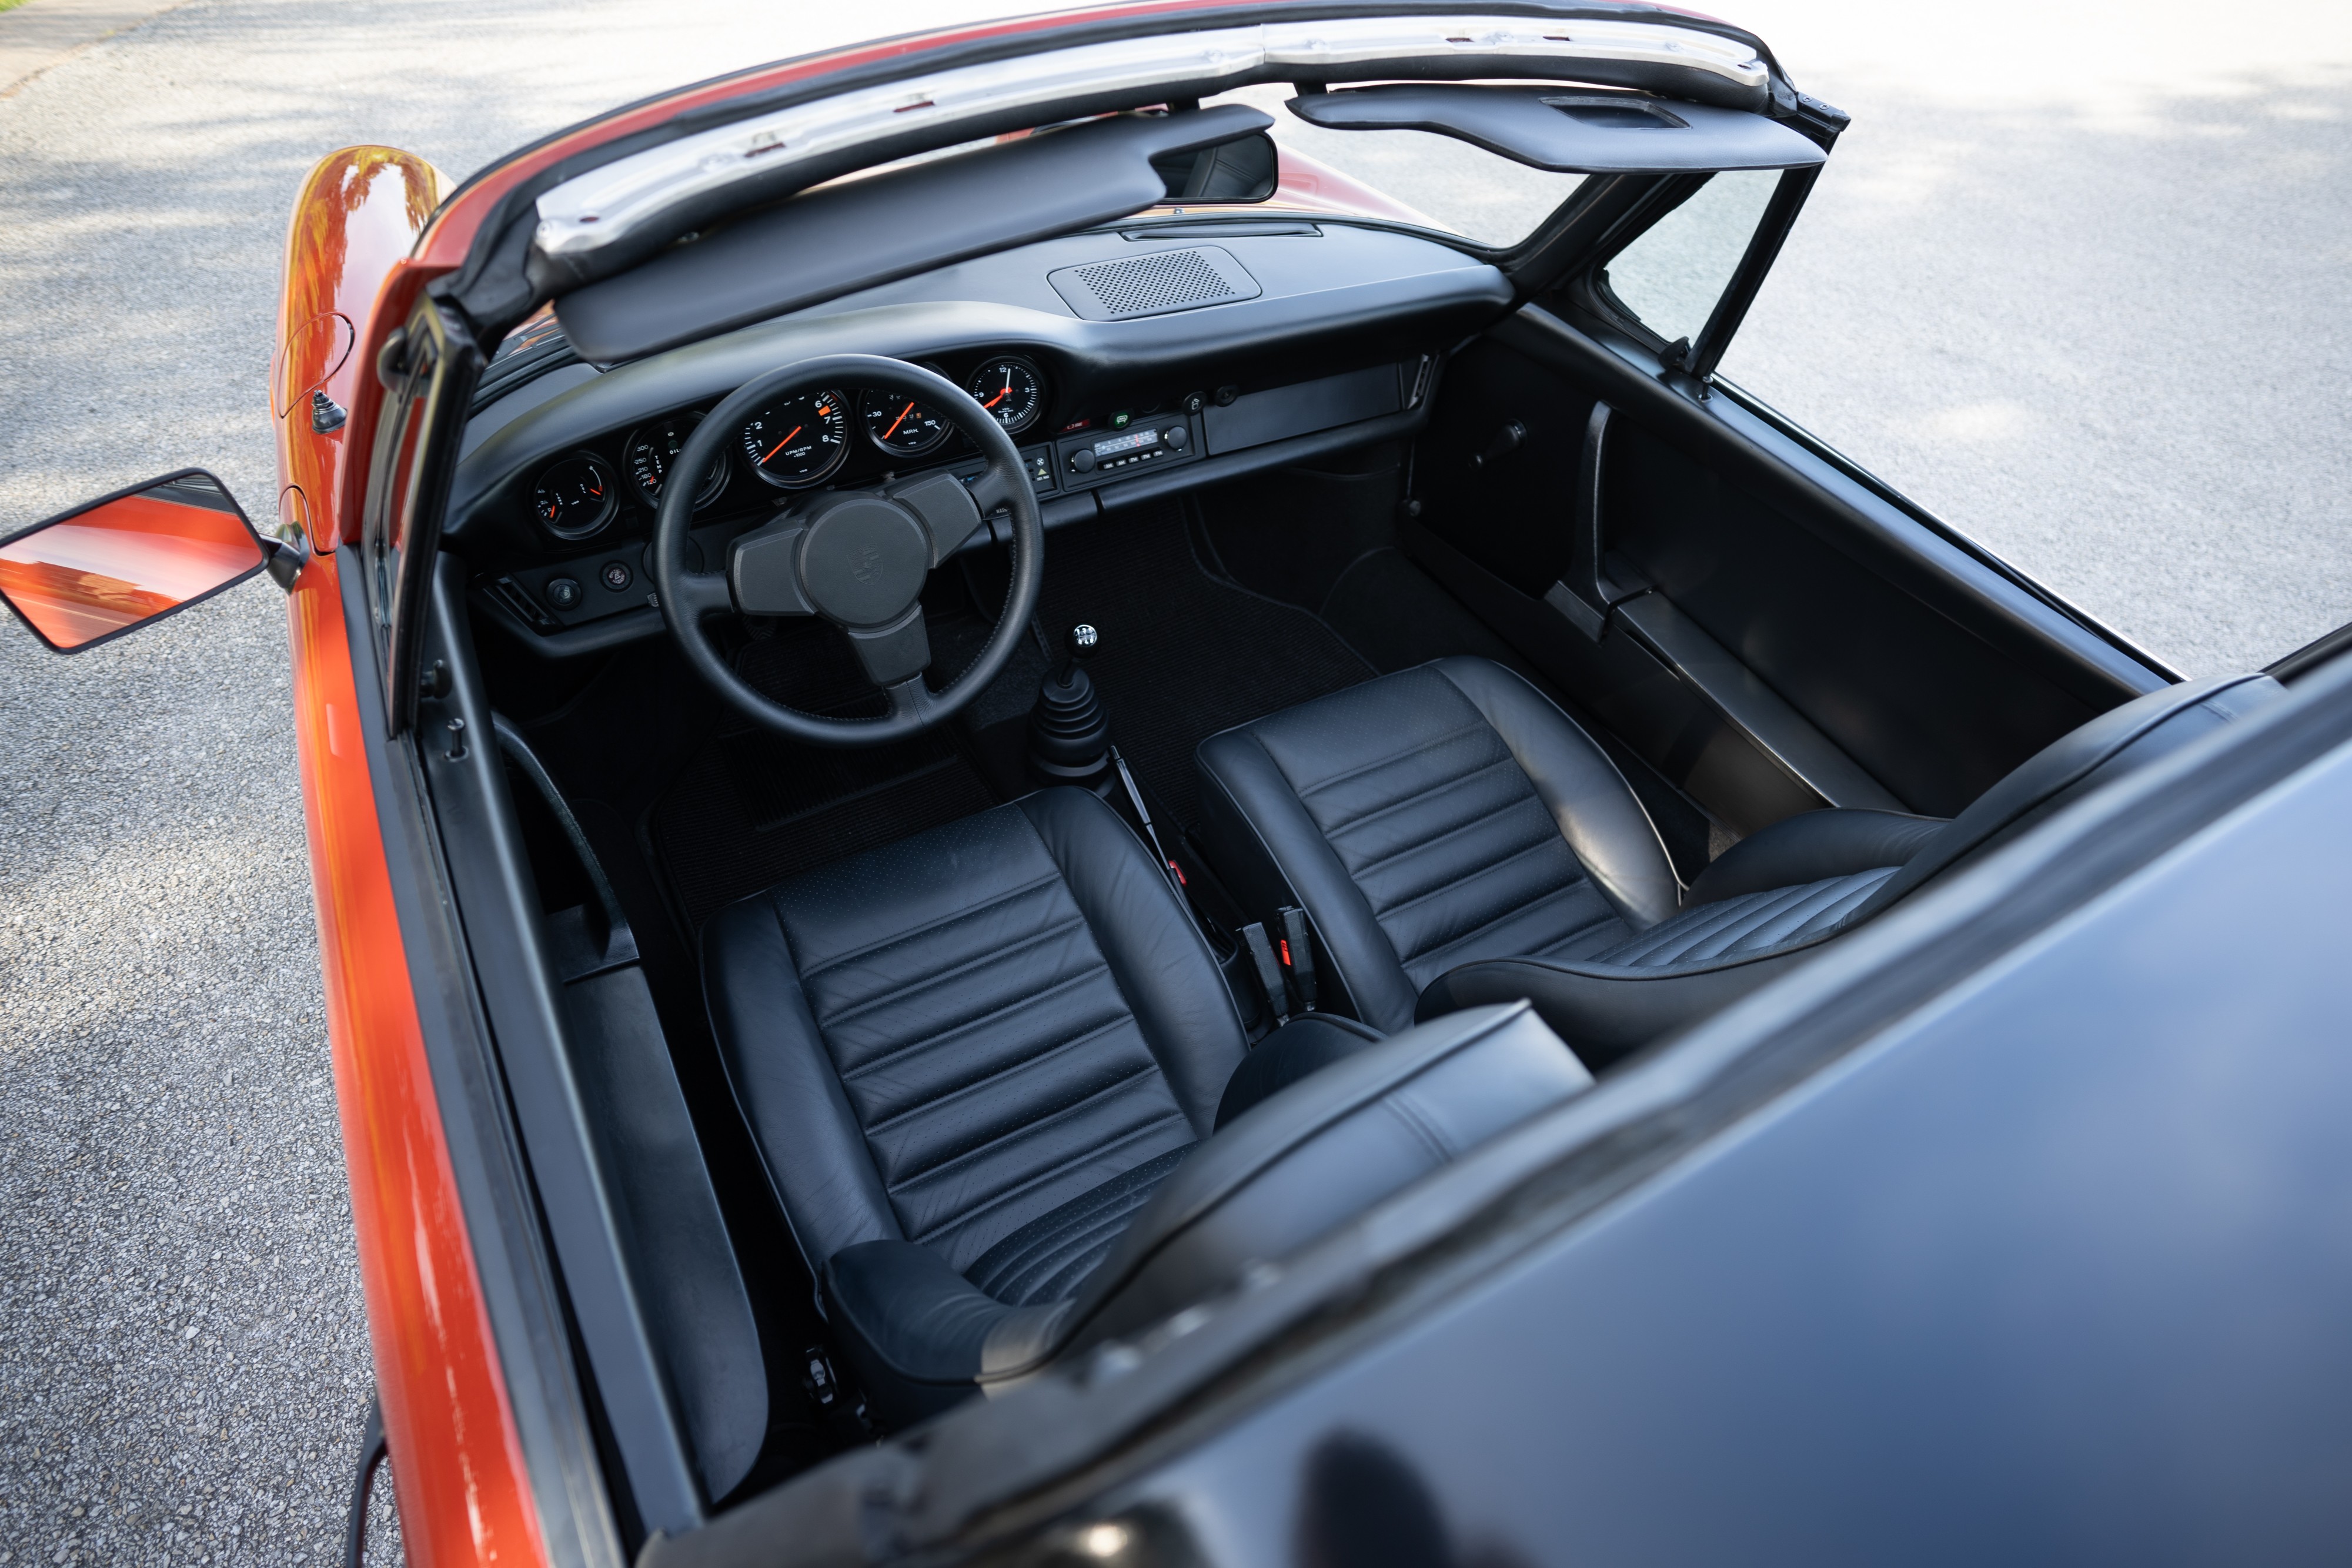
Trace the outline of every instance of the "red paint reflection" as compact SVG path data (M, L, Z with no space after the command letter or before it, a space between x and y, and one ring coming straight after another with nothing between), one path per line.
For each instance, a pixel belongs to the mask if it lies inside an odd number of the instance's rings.
M73 648L170 610L222 586L262 564L261 549L236 513L148 492L105 504L0 547L0 593L57 648Z

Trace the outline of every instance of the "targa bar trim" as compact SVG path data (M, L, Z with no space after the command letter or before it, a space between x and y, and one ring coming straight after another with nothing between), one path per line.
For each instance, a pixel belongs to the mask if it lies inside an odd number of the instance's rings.
M1653 23L1476 16L1427 16L1273 24L1165 34L1048 51L904 79L774 111L647 149L559 184L538 197L534 248L549 259L582 257L626 240L673 208L781 168L830 162L863 145L904 137L912 120L934 127L1001 119L1009 112L1090 96L1108 99L1163 84L1291 78L1318 81L1356 78L1382 68L1427 73L1449 59L1504 62L1573 78L1577 62L1611 62L1699 73L1729 97L1763 102L1769 89L1766 64L1748 45L1695 29Z

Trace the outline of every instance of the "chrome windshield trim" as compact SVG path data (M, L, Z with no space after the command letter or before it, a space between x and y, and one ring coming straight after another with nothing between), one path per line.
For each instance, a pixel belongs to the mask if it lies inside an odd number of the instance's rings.
M1662 23L1434 15L1265 25L1161 35L1074 47L910 78L752 117L632 154L555 186L538 197L534 246L550 259L589 256L653 225L668 209L743 180L853 152L860 146L903 136L915 124L940 128L942 144L955 141L954 126L1090 95L1110 99L1154 86L1288 75L1305 80L1384 65L1408 74L1431 71L1433 62L1468 57L1560 67L1569 76L1579 60L1636 63L1705 72L1746 93L1767 90L1767 67L1747 45L1708 33Z

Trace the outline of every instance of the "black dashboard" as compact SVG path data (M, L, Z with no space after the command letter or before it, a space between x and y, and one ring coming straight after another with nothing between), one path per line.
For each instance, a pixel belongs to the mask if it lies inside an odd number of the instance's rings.
M1421 423L1438 356L1511 307L1510 287L1497 270L1433 239L1325 219L1249 218L1129 225L1019 246L616 367L565 362L495 386L467 428L444 540L472 566L477 603L546 655L586 652L660 630L644 552L671 460L695 423L745 380L794 361L843 351L880 354L924 364L971 392L1014 436L1049 528L1339 447L1404 434ZM701 477L692 540L708 570L721 563L728 541L810 496L942 467L969 479L982 466L975 446L930 408L845 385L814 388L760 411L722 440L719 464ZM967 542L981 547L1006 531L1000 517Z

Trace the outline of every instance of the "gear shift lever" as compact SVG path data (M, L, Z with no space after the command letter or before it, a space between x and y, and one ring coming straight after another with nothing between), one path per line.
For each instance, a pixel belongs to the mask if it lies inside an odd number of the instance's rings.
M1100 634L1093 625L1082 622L1071 628L1065 639L1065 657L1044 683L1030 719L1031 767L1047 781L1088 784L1097 780L1108 767L1108 721L1084 663L1100 650Z

